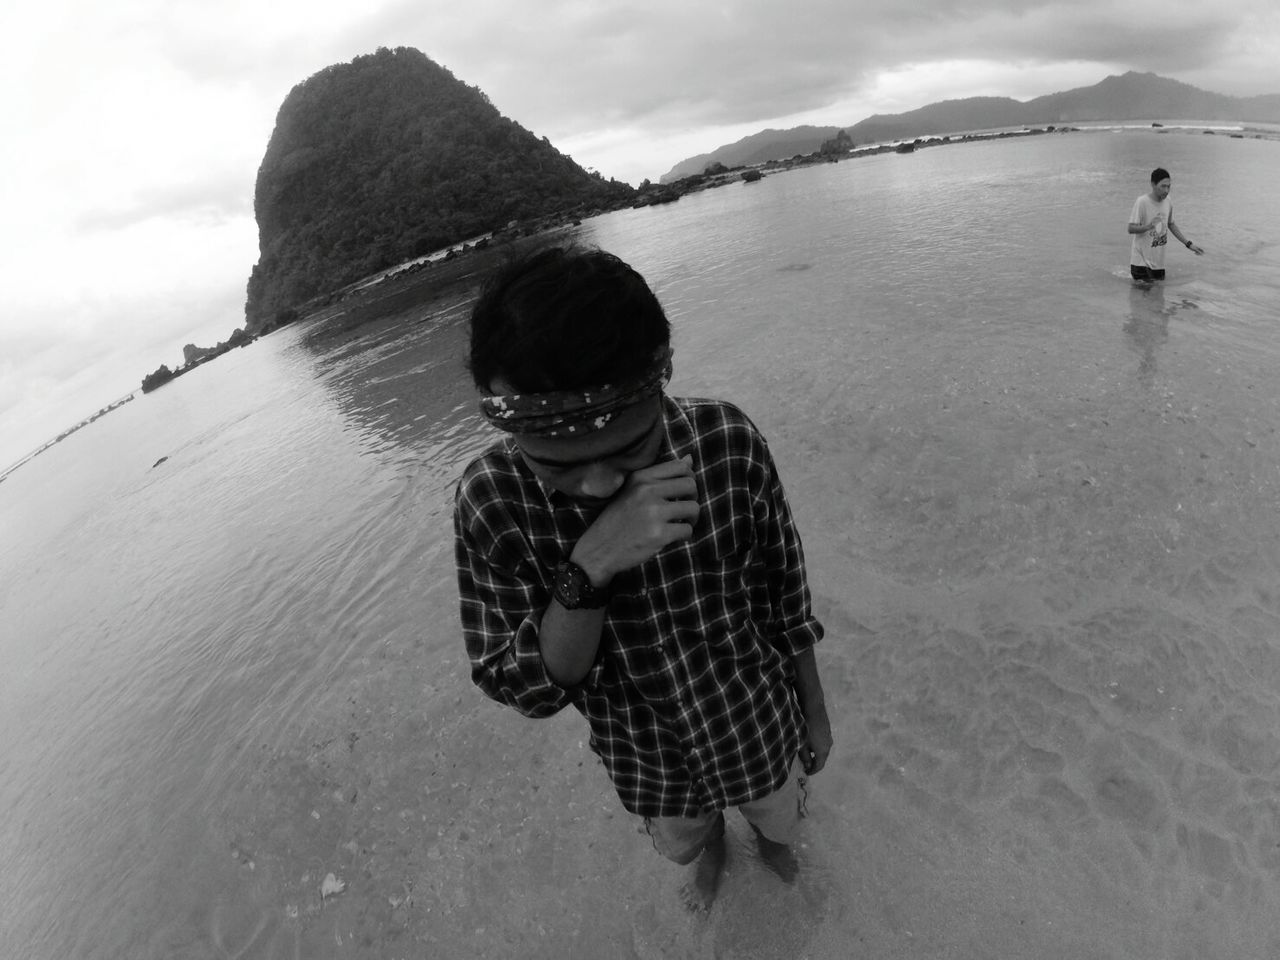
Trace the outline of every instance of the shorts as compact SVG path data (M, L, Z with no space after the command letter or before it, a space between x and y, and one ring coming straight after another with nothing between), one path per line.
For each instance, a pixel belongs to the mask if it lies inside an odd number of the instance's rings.
M767 838L780 844L790 844L795 838L800 821L804 816L807 797L807 783L797 757L793 762L786 781L781 788L766 797L743 804L738 807L745 818ZM649 817L644 820L646 830L659 853L679 864L691 863L708 843L718 840L724 833L724 811L710 810L692 818L674 817Z
M1145 265L1135 265L1131 264L1130 268L1132 278L1141 281L1148 281L1163 280L1165 277L1165 269L1161 268L1152 268Z

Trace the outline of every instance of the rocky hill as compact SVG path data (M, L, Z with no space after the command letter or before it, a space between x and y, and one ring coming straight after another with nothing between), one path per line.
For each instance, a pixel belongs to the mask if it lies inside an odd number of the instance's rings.
M257 177L254 204L259 233L259 259L247 283L246 320L249 334L261 332L305 302L382 269L508 224L553 214L618 206L635 195L632 186L588 173L549 143L499 113L482 91L464 83L416 49L385 49L325 69L294 87L283 102Z
M1024 125L1060 124L1089 121L1149 121L1180 119L1203 121L1280 123L1280 94L1241 98L1212 93L1156 74L1131 72L1106 78L1096 85L1048 95L1024 102L1008 98L978 97L943 101L901 114L871 116L845 129L856 145ZM660 179L663 183L703 170L708 163L719 162L728 166L757 163L815 151L839 128L829 127L800 127L787 130L766 130L707 153L681 161Z

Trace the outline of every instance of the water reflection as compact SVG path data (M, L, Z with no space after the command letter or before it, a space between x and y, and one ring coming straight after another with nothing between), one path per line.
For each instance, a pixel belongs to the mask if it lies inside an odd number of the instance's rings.
M566 239L565 230L492 250L474 252L462 260L437 265L391 291L339 306L313 323L299 343L314 356L316 379L331 398L364 452L438 488L450 486L470 459L492 440L492 432L483 427L475 407L475 391L466 368L467 316L485 276L508 257Z
M1200 310L1199 304L1191 297L1175 295L1170 299L1165 283L1134 283L1130 290L1130 312L1123 329L1131 345L1139 355L1138 380L1143 387L1150 388L1157 370L1157 352L1167 343L1169 336L1169 322L1180 314Z
M1166 311L1164 283L1134 283L1130 290L1130 314L1123 328L1130 345L1139 353L1138 381L1145 388L1151 388L1157 368L1157 350L1167 342L1169 317Z

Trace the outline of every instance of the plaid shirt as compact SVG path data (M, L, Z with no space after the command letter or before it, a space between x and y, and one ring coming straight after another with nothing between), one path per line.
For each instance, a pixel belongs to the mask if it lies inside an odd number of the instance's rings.
M545 671L538 638L542 614L552 599L554 571L598 513L545 486L530 472L510 438L502 439L468 466L458 487L454 514L462 624L475 682L487 695L531 717L546 717L571 704L589 720L591 749L600 756L626 810L644 816L684 816L746 803L779 789L800 746L804 722L793 687L791 658L820 640L823 627L812 617L801 544L766 442L748 418L733 405L709 400L663 398L665 432L658 460L692 455L701 508L692 540L673 543L641 565L616 576L597 657L584 680L572 689L558 686Z

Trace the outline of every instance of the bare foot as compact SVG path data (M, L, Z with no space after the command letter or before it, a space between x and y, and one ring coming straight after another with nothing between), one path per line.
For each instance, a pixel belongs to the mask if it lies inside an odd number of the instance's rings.
M798 873L798 862L789 845L776 842L768 838L752 823L756 836L758 851L765 865L787 884L795 883Z
M680 890L684 905L692 912L707 912L713 903L718 890L726 858L726 839L722 836L708 843L701 854L694 869L694 877Z

